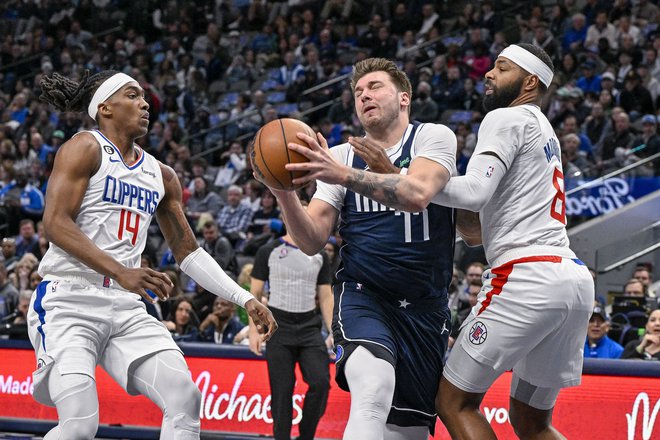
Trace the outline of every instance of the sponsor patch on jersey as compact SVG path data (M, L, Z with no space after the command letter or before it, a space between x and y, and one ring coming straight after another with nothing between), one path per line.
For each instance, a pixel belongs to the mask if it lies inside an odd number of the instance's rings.
M104 145L103 147L105 152L110 155L112 155L114 153L114 149L110 146L108 145Z
M336 354L335 362L338 363L342 358L344 354L344 350L342 346L341 345L337 345L335 348L335 356Z
M486 174L485 172L486 177L491 177L494 171L494 167L493 166L489 166L487 169Z
M469 333L469 339L472 344L476 345L480 345L484 343L487 337L487 329L485 324L480 321L476 321L472 326Z
M154 178L156 178L156 173L154 171L150 171L146 169L143 167L141 167L141 169L142 173L146 174Z

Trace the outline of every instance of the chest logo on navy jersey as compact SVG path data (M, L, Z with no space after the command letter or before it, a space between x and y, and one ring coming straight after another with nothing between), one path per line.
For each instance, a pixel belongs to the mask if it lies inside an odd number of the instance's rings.
M479 345L483 344L486 340L487 336L487 329L485 324L480 321L476 321L472 326L469 333L469 339L471 343L475 345Z
M110 155L114 154L114 150L111 146L107 145L104 145L103 148L106 153Z

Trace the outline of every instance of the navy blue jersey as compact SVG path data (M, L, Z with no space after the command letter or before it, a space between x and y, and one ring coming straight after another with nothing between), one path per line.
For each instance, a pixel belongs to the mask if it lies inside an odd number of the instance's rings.
M448 286L452 278L455 234L454 209L432 204L420 213L404 212L389 208L366 197L347 189L341 213L340 233L344 242L340 252L342 261L337 277L338 281L359 283L371 290L376 290L395 299L405 298L409 301L442 298L446 299ZM401 154L394 163L397 167L406 168L412 160L411 151L420 124L415 122L411 133L403 145ZM352 164L353 168L366 169L366 163L355 154Z

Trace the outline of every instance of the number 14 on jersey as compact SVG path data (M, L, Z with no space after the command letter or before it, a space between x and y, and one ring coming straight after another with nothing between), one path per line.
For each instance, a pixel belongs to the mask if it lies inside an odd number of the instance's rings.
M131 245L135 246L138 234L140 219L139 214L133 213L123 208L120 213L120 219L117 237L120 241L123 240L124 233L132 233L131 241Z

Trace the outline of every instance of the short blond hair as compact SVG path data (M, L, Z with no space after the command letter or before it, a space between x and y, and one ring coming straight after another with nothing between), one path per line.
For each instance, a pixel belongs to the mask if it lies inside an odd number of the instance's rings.
M407 93L412 100L412 85L406 73L399 69L393 61L383 58L368 58L356 63L353 68L353 72L351 82L351 89L354 94L355 92L355 88L358 81L367 74L380 71L387 73L398 90Z

